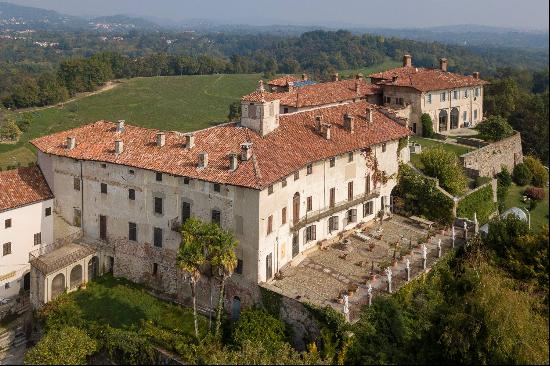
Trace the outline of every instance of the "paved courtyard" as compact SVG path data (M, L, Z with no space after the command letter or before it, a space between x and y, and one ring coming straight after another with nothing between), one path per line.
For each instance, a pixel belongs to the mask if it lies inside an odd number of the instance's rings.
M344 307L341 294L349 293L350 321L357 320L360 308L368 303L367 287L371 284L373 297L387 292L388 280L383 268L388 267L392 269L392 291L396 290L406 282L406 258L410 261L410 279L424 272L422 261L422 246L419 242L425 241L429 230L420 227L410 219L401 216L393 215L392 219L387 219L382 222L370 223L357 234L355 230L348 232L340 239L322 249L317 250L306 256L301 262L285 267L278 278L269 282L266 286L273 286L288 297L322 306L329 305L342 312ZM451 233L434 229L430 238L426 244L427 254L426 270L438 259L438 242L441 238L441 256L452 249ZM456 229L456 245L462 242L463 230Z

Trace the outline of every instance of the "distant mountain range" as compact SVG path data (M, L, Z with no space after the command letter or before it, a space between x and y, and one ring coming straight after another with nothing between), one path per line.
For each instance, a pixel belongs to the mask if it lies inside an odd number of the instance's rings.
M355 33L369 33L384 36L423 41L478 47L510 47L544 49L548 50L549 38L549 31L528 31L510 28L485 26L481 25L457 25L426 28L383 28L350 26L340 27L314 26L282 25L259 26L232 24L224 24L219 21L204 19L191 19L183 21L176 21L152 17L136 17L125 15L104 16L89 18L66 15L51 10L17 5L5 2L0 2L0 31L19 31L31 29L40 30L68 30L75 29L105 32L122 32L133 29L145 30L219 32L250 34L261 33L279 35L296 35L313 30L334 30L340 28L344 28Z

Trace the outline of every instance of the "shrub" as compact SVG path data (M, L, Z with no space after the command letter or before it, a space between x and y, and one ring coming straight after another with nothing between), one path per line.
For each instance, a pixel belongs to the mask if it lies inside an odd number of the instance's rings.
M261 344L266 350L274 352L281 348L286 339L285 332L285 324L265 311L260 309L251 309L242 312L241 316L235 326L232 337L235 344L241 347L248 341L254 344Z
M532 180L532 184L538 187L543 187L547 184L548 180L548 172L541 162L537 157L533 156L525 156L523 162L528 168L531 172L533 176Z
M483 138L493 141L498 141L510 136L514 133L512 126L507 122L507 120L500 116L491 116L477 126L477 128Z
M3 140L17 140L20 135L21 135L21 131L13 119L14 118L7 118L2 121L0 121L0 141Z
M529 169L526 164L522 163L515 165L513 172L513 179L516 184L522 186L524 186L530 183L533 177L532 173Z
M439 179L439 185L453 195L458 195L465 191L467 184L467 179L458 158L455 154L440 147L436 147L431 149L425 150L420 154L421 161L424 166L424 172L428 175Z
M534 187L529 187L525 190L524 194L528 197L532 199L537 201L541 201L544 200L545 196L545 192L544 188Z
M485 184L490 182L492 178L484 176L480 176L476 178L475 183L475 187L479 187Z
M502 171L497 174L497 197L499 209L500 211L504 211L505 207L505 202L508 192L509 188L512 184L512 178L506 167L503 167Z
M424 113L421 117L422 132L422 136L425 137L431 138L434 136L433 123L431 118L429 114Z
M25 364L44 365L82 365L87 364L87 358L96 352L98 348L97 342L92 339L84 331L74 327L65 327L48 332L38 343L38 344L26 353L24 360Z

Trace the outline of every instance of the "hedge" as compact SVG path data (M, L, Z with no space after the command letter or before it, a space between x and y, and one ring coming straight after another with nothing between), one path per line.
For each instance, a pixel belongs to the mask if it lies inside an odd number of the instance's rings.
M495 204L493 201L493 192L492 185L488 184L488 185L469 194L459 201L457 208L457 216L473 219L475 213L477 213L478 222L481 224L488 222L490 215L496 210Z
M396 196L400 197L404 202L404 209L408 212L417 215L423 216L431 220L447 225L452 223L454 219L453 212L453 208L454 204L453 200L438 189L434 180L423 176L417 173L410 167L406 165L401 165L398 180L398 184L394 191Z

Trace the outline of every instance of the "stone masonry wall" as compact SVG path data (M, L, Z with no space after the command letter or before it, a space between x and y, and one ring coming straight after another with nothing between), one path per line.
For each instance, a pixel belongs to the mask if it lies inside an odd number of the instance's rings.
M515 166L523 161L521 138L520 133L516 132L513 136L507 138L489 145L462 155L460 157L461 162L468 173L473 179L479 176L493 177L501 171L504 165L510 173Z

